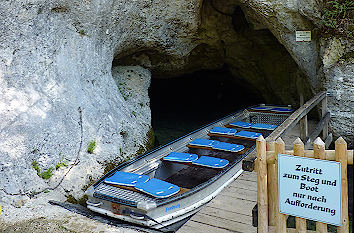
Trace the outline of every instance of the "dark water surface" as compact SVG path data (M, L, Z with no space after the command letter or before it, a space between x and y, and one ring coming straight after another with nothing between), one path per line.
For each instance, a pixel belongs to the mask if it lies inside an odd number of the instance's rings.
M206 124L216 120L245 107L257 104L262 103L262 99L251 89L249 89L247 84L237 81L230 75L226 69L215 71L199 71L195 73L171 79L153 79L149 91L152 115L152 125L159 145L163 145L196 129Z

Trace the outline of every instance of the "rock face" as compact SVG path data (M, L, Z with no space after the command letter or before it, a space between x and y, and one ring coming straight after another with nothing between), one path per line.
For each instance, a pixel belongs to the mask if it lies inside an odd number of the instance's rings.
M332 131L352 139L353 133L350 121L353 117L350 96L343 93L353 93L353 62L349 59L342 61L352 50L352 43L332 39L328 42L320 40L315 33L312 42L296 43L294 37L295 30L314 30L320 21L319 6L312 1L261 1L257 0L245 1L189 1L185 0L167 1L126 1L106 0L78 1L1 1L0 8L0 118L0 202L24 205L25 197L51 188L78 198L83 194L83 188L90 180L98 178L102 173L106 162L122 160L144 148L151 125L148 91L151 76L150 71L157 77L170 77L202 69L215 69L227 65L239 82L247 82L250 88L255 88L268 102L295 103L300 92L308 96L313 92L325 89L332 90L334 96L329 102L329 108L333 114ZM53 171L54 175L48 180L44 180L38 174L62 162L68 165ZM97 146L92 154L86 152L91 141ZM39 173L33 167L33 161L38 163Z

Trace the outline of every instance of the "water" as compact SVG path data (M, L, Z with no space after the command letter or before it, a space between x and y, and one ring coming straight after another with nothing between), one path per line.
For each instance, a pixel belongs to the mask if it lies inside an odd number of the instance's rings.
M151 101L152 121L152 125L159 145L163 145L196 129L206 124L216 120L245 107L257 104L262 103L261 97L256 93L245 83L238 81L230 75L226 69L214 71L200 71L180 77L171 79L153 79L149 91Z

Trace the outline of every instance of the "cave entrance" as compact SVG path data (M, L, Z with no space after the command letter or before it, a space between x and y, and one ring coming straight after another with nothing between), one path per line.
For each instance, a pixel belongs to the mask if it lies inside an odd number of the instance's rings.
M128 66L133 65L139 65L151 71L152 79L149 94L151 103L152 125L160 145L169 142L206 124L244 107L260 103L293 105L294 109L298 107L300 93L306 100L313 94L307 77L299 67L287 50L265 25L246 16L240 5L230 6L221 1L205 0L201 9L200 20L197 31L182 38L168 40L167 48L161 41L156 44L152 43L130 50L114 59L113 66L118 65ZM187 48L186 53L180 52Z
M192 73L169 79L163 79L153 78L149 90L150 102L152 117L152 126L154 130L158 144L165 144L194 130L206 124L221 118L242 108L264 102L260 95L245 82L237 82L226 66L217 70L200 70Z

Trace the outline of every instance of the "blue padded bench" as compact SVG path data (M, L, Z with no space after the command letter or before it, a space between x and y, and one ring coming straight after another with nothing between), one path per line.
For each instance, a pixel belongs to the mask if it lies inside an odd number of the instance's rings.
M268 111L272 109L273 108L275 107L265 106L260 106L258 107L251 107L252 111L253 110Z
M243 121L239 121L235 122L232 122L228 124L235 127L246 128L250 128L252 125L252 123L242 122Z
M194 141L189 142L189 145L196 146L200 146L204 147L213 148L213 144L214 145L218 143L218 141L206 139L201 138L197 138L197 139L192 140Z
M248 131L242 131L238 132L234 129L227 134L219 133L219 129L215 130L213 128L208 135L210 136L217 137L224 137L233 138L237 137L237 138L252 139L250 140L256 139L262 134L260 133ZM218 128L225 129L229 129L230 128L226 128L216 127ZM253 124L252 124L246 123L252 126L250 127L253 127ZM266 125L270 127L272 125ZM239 123L244 123L245 122L241 122ZM265 128L265 127L266 126L262 127ZM242 124L238 124L240 125ZM223 130L225 131L227 130Z
M225 159L223 159L207 156L202 156L198 159L198 155L194 154L175 152L171 152L170 154L164 157L163 156L163 160L169 161L176 162L193 163L191 164L196 165L214 168L222 168L228 165L229 161Z
M234 144L232 143L220 142L216 144L213 147L213 149L225 151L230 152L238 152L242 151L245 147L242 145Z
M114 175L105 179L104 182L108 184L118 185L123 186L132 187L140 191L158 198L165 198L173 195L179 192L180 188L176 185L154 178L149 180L149 176L144 175L140 175L132 173L124 172L117 171Z
M230 126L238 127L247 129L251 129L268 130L273 130L278 126L276 125L267 124L261 123L250 123L239 121L235 122L229 123Z
M267 130L274 130L277 126L278 125L274 125L259 123L255 123L257 124L254 124L250 127L254 129Z
M139 183L134 187L138 190L145 193L158 198L166 198L171 196L179 192L180 188L176 185L154 178L153 178L148 181L144 183Z
M236 129L229 128L219 127L213 127L209 132L213 134L217 134L228 135L232 136L233 135L237 132Z
M192 162L192 164L202 166L213 168L223 168L229 164L229 161L225 159L223 159L207 156L201 156L200 158Z
M184 163L192 162L198 159L198 155L196 154L185 153L177 152L171 152L171 153L164 157L163 156L163 160L175 162L186 162Z
M140 183L144 183L148 181L149 180L149 176L144 175L140 175L132 173L124 172L117 171L115 174L110 177L106 178L104 181L105 183L110 184L116 185L127 186L133 187Z
M245 147L242 145L235 144L217 141L215 140L203 139L199 138L190 142L188 145L193 146L207 147L207 148L225 151L230 152L238 152L242 151Z
M288 108L273 108L269 111L273 112L282 113L289 113L293 112L293 110Z
M242 131L235 133L234 136L243 138L248 139L256 139L261 135L262 135L261 133L246 131Z

